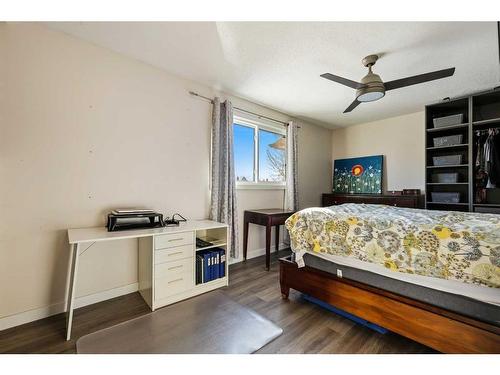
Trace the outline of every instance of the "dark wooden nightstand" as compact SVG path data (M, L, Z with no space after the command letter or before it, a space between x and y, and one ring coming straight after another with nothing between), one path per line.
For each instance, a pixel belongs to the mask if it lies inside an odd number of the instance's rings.
M271 227L275 226L275 240L276 242L275 247L277 252L279 249L279 226L284 224L287 218L291 216L296 211L285 210L277 208L272 209L266 209L244 210L244 226L243 249L243 257L245 261L247 257L248 235L249 224L251 223L264 226L266 227L266 269L269 270L270 264Z

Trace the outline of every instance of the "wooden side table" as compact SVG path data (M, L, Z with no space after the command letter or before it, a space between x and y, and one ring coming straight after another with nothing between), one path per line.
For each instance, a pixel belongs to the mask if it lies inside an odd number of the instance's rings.
M287 218L296 212L295 211L285 210L277 208L273 209L266 209L244 210L244 226L243 249L243 257L245 261L247 258L248 234L249 224L251 223L264 226L266 227L266 269L269 270L270 266L270 256L271 234L271 228L275 226L275 240L276 242L275 247L277 252L279 249L279 226L284 224Z

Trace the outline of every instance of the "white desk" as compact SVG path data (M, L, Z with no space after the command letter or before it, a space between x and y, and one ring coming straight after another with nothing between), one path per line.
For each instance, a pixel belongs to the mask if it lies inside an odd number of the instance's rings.
M218 288L228 285L228 257L226 245L228 241L227 225L208 220L182 222L179 227L170 227L151 229L108 232L105 227L68 229L68 236L71 254L70 277L67 290L66 304L67 320L67 340L71 340L71 335L79 256L97 242L125 239L139 239L139 292L153 311L157 308ZM226 268L225 277L201 284L196 284L195 257L196 251L201 250L196 248L196 237L209 239L215 246L226 248Z

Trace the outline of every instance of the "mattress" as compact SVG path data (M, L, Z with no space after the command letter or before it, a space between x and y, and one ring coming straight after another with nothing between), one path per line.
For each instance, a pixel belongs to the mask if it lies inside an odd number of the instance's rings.
M333 259L326 259L317 254L306 253L303 258L305 265L336 275L338 270L342 270L342 277L351 280L359 282L429 304L463 315L498 326L500 326L500 298L496 289L488 288L443 280L435 279L417 275L407 275L394 273L372 264L339 256Z
M472 285L495 289L500 294L500 215L489 214L423 210L370 204L344 204L325 208L309 208L298 212L287 219L286 226L290 234L292 250L295 252L298 266L303 266L302 256L307 252L317 254L332 260L339 256L378 266L394 274L419 275L438 280L456 281L463 285Z

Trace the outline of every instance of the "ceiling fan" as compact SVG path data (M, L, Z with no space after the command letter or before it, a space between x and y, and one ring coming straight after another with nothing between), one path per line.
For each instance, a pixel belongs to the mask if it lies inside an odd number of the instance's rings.
M358 82L328 73L322 74L321 77L344 85L356 89L356 98L346 109L343 113L351 112L355 108L361 103L375 101L382 98L385 94L385 92L391 90L413 85L448 77L454 75L455 67L408 77L391 81L385 83L381 80L380 76L372 72L372 67L378 59L378 55L369 55L362 60L362 64L369 70L367 75Z

